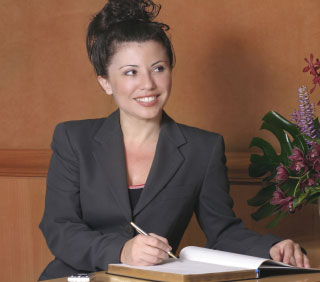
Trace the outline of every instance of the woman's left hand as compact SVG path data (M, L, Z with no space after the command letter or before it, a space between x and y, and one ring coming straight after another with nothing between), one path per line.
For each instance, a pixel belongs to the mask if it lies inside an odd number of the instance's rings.
M274 245L270 250L270 255L273 260L300 267L310 268L309 260L307 256L303 253L299 244L289 239L288 239L281 241Z

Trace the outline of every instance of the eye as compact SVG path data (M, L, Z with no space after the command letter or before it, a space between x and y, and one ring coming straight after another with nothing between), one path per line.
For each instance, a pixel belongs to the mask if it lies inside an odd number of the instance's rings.
M156 72L163 72L165 70L164 66L158 66L154 69L155 71Z
M135 70L129 70L124 73L126 76L133 76L138 72Z

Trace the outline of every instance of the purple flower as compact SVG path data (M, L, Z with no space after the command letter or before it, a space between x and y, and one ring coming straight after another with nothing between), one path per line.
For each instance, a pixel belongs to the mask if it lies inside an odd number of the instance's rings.
M314 124L315 115L314 114L314 104L310 102L309 95L308 91L306 86L303 86L298 89L299 105L299 109L294 111L292 115L292 121L294 121L299 130L304 134L308 136L313 139L317 138L319 134L319 132L315 129ZM306 140L306 142L310 145L312 145L310 141Z
M282 165L284 164L279 164L281 165L277 167L277 170L276 181L283 183L284 182L288 179L289 174L287 168Z
M277 209L281 209L284 212L288 210L291 212L293 212L294 211L293 206L293 199L295 199L291 196L286 197L285 193L284 193L277 185L276 190L273 194L273 197L271 201L269 202L273 205L277 205Z

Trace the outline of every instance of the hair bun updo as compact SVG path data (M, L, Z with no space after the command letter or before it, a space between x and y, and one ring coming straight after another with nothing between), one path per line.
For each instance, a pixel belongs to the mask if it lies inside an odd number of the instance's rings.
M149 40L154 40L162 44L165 48L167 52L171 66L173 66L174 57L171 43L165 32L169 30L169 26L163 23L153 21L158 15L161 9L161 4L156 4L151 0L109 0L102 10L96 14L88 26L87 39L87 49L89 58L93 65L97 74L103 76L107 76L107 68L110 61L116 50L117 44L124 42L143 42Z
M161 9L161 5L155 3L149 0L110 0L108 4L105 6L106 16L107 20L109 20L109 24L114 22L118 22L128 20L137 20L145 22L150 22L157 17Z

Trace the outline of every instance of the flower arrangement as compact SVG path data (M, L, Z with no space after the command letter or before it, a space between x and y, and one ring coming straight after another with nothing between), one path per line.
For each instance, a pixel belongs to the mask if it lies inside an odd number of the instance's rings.
M305 205L312 203L316 203L320 196L320 124L314 113L315 109L314 105L310 103L309 95L314 91L317 85L320 85L320 62L317 58L314 62L314 57L311 53L309 60L305 58L307 66L303 68L303 72L309 72L313 77L312 81L314 85L309 94L307 87L303 86L298 89L299 105L299 109L294 111L292 115L292 121L287 120L279 114L273 111L268 112L263 118L263 122L261 128L269 131L273 133L279 141L281 150L280 154L277 154L271 144L261 138L254 137L250 143L250 147L259 147L262 151L264 155L252 154L250 159L249 174L252 177L263 177L263 187L253 198L248 200L248 205L259 207L251 216L257 221L272 215L276 215L266 227L272 228L277 225L279 221L291 213L298 211Z

